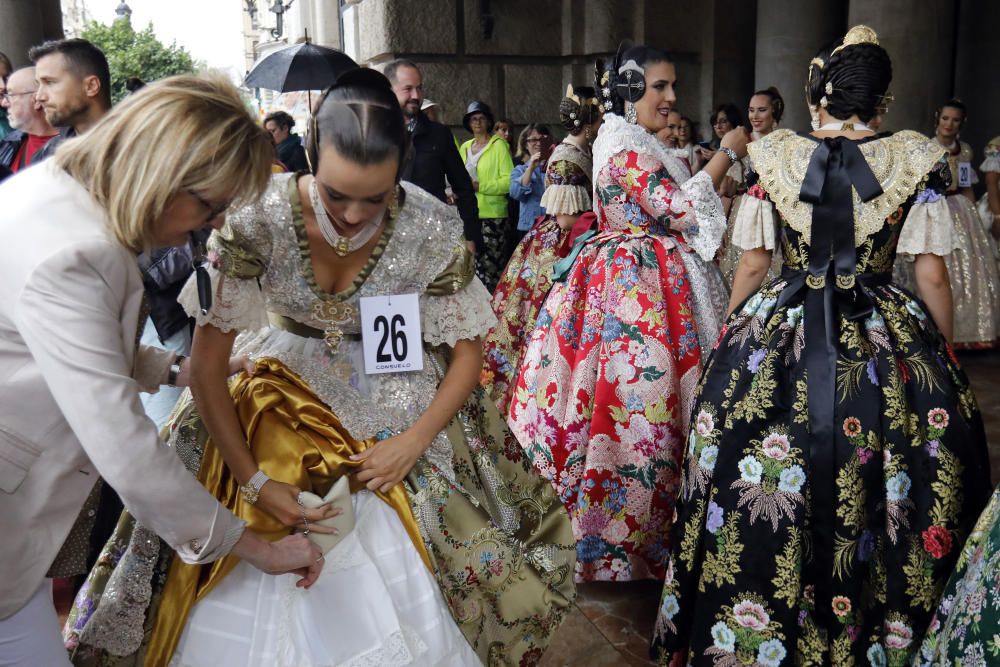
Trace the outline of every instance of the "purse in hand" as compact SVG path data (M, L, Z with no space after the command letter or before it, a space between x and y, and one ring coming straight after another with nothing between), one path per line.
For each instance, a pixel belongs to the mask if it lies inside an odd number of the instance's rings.
M321 498L315 494L307 491L302 491L299 496L300 504L306 508L315 508L328 503L343 510L341 514L318 522L312 522L318 525L338 529L338 534L322 534L311 530L306 537L319 547L324 555L333 549L353 528L355 524L355 519L349 485L349 479L347 475L342 475L332 486L325 497Z

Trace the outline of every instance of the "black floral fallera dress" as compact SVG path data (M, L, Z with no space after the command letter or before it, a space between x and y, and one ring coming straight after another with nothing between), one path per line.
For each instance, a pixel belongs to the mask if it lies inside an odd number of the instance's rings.
M784 272L749 298L731 315L707 364L692 415L671 555L652 647L653 654L663 665L904 665L913 657L963 541L990 492L985 437L976 401L952 351L918 298L889 282L896 252L946 254L954 247L946 208L940 209L948 177L940 160L943 151L914 131L871 140L815 139L779 130L750 146L761 181L753 192L761 214L743 218L770 225L773 206L783 225Z

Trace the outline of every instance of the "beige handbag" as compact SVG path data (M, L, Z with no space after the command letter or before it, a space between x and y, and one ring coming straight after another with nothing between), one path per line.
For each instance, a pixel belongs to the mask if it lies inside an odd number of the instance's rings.
M342 510L342 514L317 522L312 522L318 525L335 528L339 531L335 534L322 534L311 530L306 537L320 548L324 555L333 549L353 528L355 524L355 519L349 485L349 479L347 475L342 475L332 486L325 497L321 498L315 494L307 491L300 492L299 501L304 508L315 508L327 503Z

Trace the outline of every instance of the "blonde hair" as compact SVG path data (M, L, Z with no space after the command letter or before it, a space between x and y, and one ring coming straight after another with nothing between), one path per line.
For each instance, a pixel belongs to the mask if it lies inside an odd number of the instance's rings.
M252 118L238 90L219 74L174 76L149 85L121 102L109 114L83 136L66 142L56 153L55 162L82 184L107 213L110 231L125 246L139 253L151 246L152 228L173 197L188 189L205 198L242 204L261 197L270 178L273 149L268 135Z

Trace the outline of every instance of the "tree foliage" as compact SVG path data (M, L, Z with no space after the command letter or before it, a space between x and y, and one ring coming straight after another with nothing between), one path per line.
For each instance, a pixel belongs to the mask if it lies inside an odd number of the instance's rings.
M146 28L137 32L128 20L118 19L107 25L92 20L80 35L103 50L108 60L111 75L112 101L117 102L127 94L125 86L127 79L134 77L149 82L172 75L195 72L197 64L186 50L174 42L167 47L154 34L152 23L147 24Z

